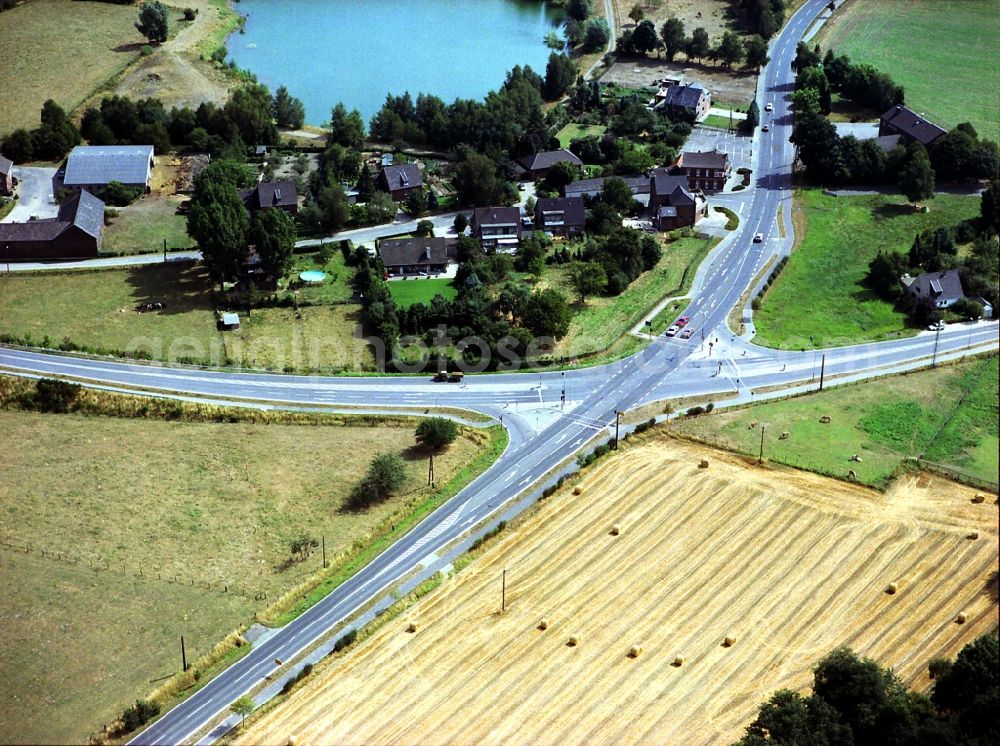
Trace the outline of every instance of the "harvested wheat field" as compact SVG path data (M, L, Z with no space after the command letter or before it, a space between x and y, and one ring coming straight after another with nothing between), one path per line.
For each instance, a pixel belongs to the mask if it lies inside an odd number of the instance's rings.
M841 643L894 668L909 686L927 688L926 664L933 656L954 656L963 645L996 625L997 509L993 495L974 503L975 492L929 477L911 478L884 494L800 472L761 469L715 451L658 437L601 462L581 479L579 496L564 488L458 575L340 659L332 662L309 684L251 727L241 743L285 744L293 734L297 744L474 743L551 744L625 742L716 744L738 739L761 703L777 688L807 689L812 665ZM501 570L507 569L507 610L499 614Z

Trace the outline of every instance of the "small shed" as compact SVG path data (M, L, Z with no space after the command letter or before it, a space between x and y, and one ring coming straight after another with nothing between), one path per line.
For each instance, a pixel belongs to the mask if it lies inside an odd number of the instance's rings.
M231 313L227 312L222 314L219 323L220 331L232 331L239 330L240 326L240 321L238 313Z

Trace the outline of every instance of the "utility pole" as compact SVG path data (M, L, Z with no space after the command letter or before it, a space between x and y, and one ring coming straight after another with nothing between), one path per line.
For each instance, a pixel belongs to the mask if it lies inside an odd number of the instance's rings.
M428 481L428 485L433 487L435 479L434 472L434 458L432 453L429 458Z
M163 260L165 264L167 261L167 243L165 237L163 240Z
M619 433L621 412L615 409L615 415L616 419L615 424L615 437L614 439L613 450L618 451Z
M940 336L941 328L940 321L936 326L936 330L934 348L932 359L932 367L936 367L936 358L938 350L939 336Z
M765 425L761 424L761 429L760 448L759 453L758 464L761 465L763 456L764 439Z
M824 386L825 366L825 354L823 354L821 360L821 366L820 377L819 390L822 391Z
M502 575L502 598L501 609L502 613L505 612L505 598L506 576L506 569L504 569Z
M182 671L185 672L188 668L186 661L185 643L183 635L180 638L182 658Z
M322 549L322 566L324 569L327 568L327 563L325 547L325 536L321 537Z

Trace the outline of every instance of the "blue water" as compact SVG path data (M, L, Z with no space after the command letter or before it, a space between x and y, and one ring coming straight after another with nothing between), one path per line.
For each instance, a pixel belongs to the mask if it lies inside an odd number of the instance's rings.
M359 110L367 123L381 106L387 93L401 94L408 89L415 99L418 92L433 93L449 103L457 97L479 99L502 84L506 72L516 64L527 64L543 75L550 50L542 43L545 35L559 26L556 16L539 2L515 0L244 0L233 7L248 17L244 34L234 34L228 41L229 54L239 67L250 70L273 91L282 84L305 104L307 124L327 122L337 101Z

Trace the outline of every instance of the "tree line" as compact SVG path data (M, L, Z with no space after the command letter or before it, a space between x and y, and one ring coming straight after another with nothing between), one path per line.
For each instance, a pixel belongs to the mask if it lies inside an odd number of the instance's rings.
M686 36L684 23L675 17L670 17L662 24L658 32L651 20L642 20L632 29L624 29L617 41L617 51L626 54L645 55L655 50L658 56L662 53L667 60L672 60L682 51L689 61L701 61L705 59L721 63L728 69L742 62L746 69L756 69L766 64L768 60L766 37L756 32L745 39L735 32L726 30L716 43L712 43L704 26L695 28L690 37Z

